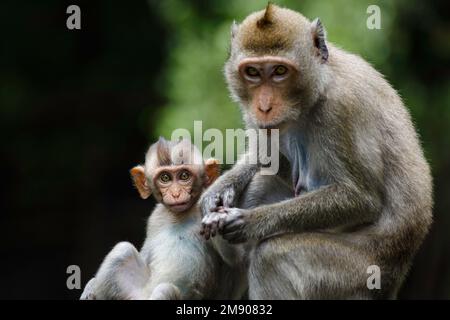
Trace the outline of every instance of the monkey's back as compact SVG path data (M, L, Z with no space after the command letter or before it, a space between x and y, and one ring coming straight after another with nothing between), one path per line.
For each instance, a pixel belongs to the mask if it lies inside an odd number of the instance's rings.
M382 75L360 57L332 47L334 54L330 54L331 66L340 81L345 82L344 91L332 93L331 97L339 101L348 101L347 105L341 107L346 108L351 121L351 129L357 152L366 163L365 167L369 172L374 171L372 183L379 186L382 197L382 211L378 222L361 232L369 248L375 254L376 260L385 264L386 272L394 277L399 268L401 274L405 274L414 255L425 237L432 222L432 179L429 166L425 158L409 112L399 96ZM341 68L342 65L353 67Z

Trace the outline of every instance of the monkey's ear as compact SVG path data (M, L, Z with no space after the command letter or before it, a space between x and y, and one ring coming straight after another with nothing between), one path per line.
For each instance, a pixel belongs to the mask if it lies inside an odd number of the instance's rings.
M318 54L321 58L322 62L326 62L328 58L328 49L326 45L326 33L324 28L319 18L316 18L311 24L311 30L313 38L314 45L317 50Z
M212 158L205 160L205 171L207 178L205 185L208 186L212 184L220 175L220 168L219 161L216 159Z
M148 184L144 168L142 165L138 165L130 170L130 172L134 185L137 189L142 199L147 199L151 194L151 190Z

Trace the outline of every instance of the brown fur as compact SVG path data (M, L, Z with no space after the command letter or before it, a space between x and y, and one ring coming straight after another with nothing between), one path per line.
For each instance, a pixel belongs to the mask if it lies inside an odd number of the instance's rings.
M238 36L238 40L242 48L258 55L262 52L275 54L280 51L286 49L291 49L297 40L298 28L299 27L298 20L301 19L306 20L304 17L294 11L287 9L282 9L270 3L266 9L255 13L246 18L241 25L241 31Z

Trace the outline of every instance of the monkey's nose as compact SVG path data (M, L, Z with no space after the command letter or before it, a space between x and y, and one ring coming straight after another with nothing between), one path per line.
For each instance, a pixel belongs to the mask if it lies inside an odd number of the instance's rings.
M258 106L259 111L261 111L263 113L267 114L272 110L272 106L268 104L269 105L262 105Z
M176 199L179 198L180 194L181 193L172 193L172 197Z

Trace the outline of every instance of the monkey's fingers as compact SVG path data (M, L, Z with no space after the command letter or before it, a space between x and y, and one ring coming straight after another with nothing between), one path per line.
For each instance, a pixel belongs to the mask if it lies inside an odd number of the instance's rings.
M209 240L210 236L209 224L205 222L202 222L202 228L200 232L202 236L206 239L204 240Z
M211 237L215 237L217 233L218 229L218 225L219 219L214 219L211 223Z
M222 234L222 231L225 225L226 220L225 216L224 218L221 218L218 223L218 230L219 234Z
M220 230L223 226L225 222L228 217L228 214L223 210L221 210L215 214L213 218L212 228L213 236L214 236L218 233L220 233Z
M215 236L217 232L217 225L219 218L219 214L214 212L209 214L203 218L202 223L203 228L204 232L203 234L206 240L210 238Z

